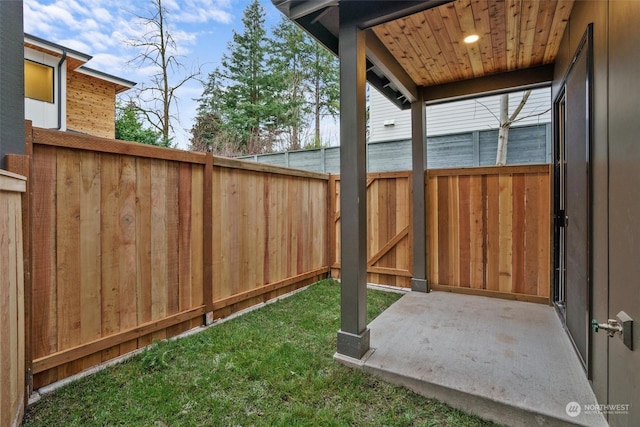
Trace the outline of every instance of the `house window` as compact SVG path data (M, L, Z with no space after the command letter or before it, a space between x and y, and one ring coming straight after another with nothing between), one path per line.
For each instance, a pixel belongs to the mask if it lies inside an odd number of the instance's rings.
M25 89L25 97L46 102L53 103L54 101L54 68L28 60L24 60Z

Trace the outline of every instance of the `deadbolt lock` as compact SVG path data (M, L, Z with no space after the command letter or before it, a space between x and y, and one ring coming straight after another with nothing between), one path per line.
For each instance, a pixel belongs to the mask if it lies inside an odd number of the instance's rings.
M607 332L609 337L614 337L617 333L624 344L631 350L633 350L632 340L633 336L633 321L623 310L617 314L616 319L608 319L607 323L600 323L594 318L591 323L593 331L597 332L601 329Z

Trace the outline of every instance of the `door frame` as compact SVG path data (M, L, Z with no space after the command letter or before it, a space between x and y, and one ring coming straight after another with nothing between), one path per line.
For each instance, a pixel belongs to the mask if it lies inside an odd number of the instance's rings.
M583 365L588 378L592 378L591 358L592 354L592 332L590 328L590 321L593 311L593 263L592 259L593 249L593 226L592 222L593 214L593 177L591 160L592 158L593 140L593 23L589 23L574 53L570 64L561 81L560 88L553 101L554 137L553 149L554 173L554 206L553 210L554 250L553 284L552 301L574 348ZM580 354L577 346L566 325L566 309L559 303L558 298L562 296L560 286L561 274L567 274L559 270L561 266L560 259L566 255L561 249L561 235L564 231L565 218L564 213L560 211L560 186L564 181L560 176L561 170L559 163L560 155L559 150L561 131L566 131L566 126L560 126L560 121L565 119L559 115L566 112L564 106L561 110L560 105L566 102L566 94L567 81L578 59L582 53L586 55L587 66L586 77L586 139L587 197L587 250L586 258L587 262L587 297L586 308L587 312L586 351L584 359Z

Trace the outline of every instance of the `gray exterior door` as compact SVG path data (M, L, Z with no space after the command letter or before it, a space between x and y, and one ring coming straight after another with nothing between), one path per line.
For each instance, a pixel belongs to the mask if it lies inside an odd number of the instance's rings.
M588 37L586 35L578 50L573 65L566 77L563 94L556 104L559 134L558 139L559 159L563 163L559 169L562 176L558 177L561 184L559 205L564 209L564 226L559 229L561 244L555 266L560 269L559 276L561 294L556 296L558 304L564 308L565 325L586 370L588 370L589 358L590 309L589 256L590 229L589 218L589 185L590 179L589 156L590 148L589 69L590 65Z

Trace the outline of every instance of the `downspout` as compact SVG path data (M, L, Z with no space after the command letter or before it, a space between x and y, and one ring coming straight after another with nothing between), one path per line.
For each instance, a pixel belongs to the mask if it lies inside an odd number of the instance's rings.
M63 48L62 56L57 66L58 72L58 104L57 108L58 112L58 126L56 130L60 130L62 127L62 66L66 59L67 55L67 51Z

